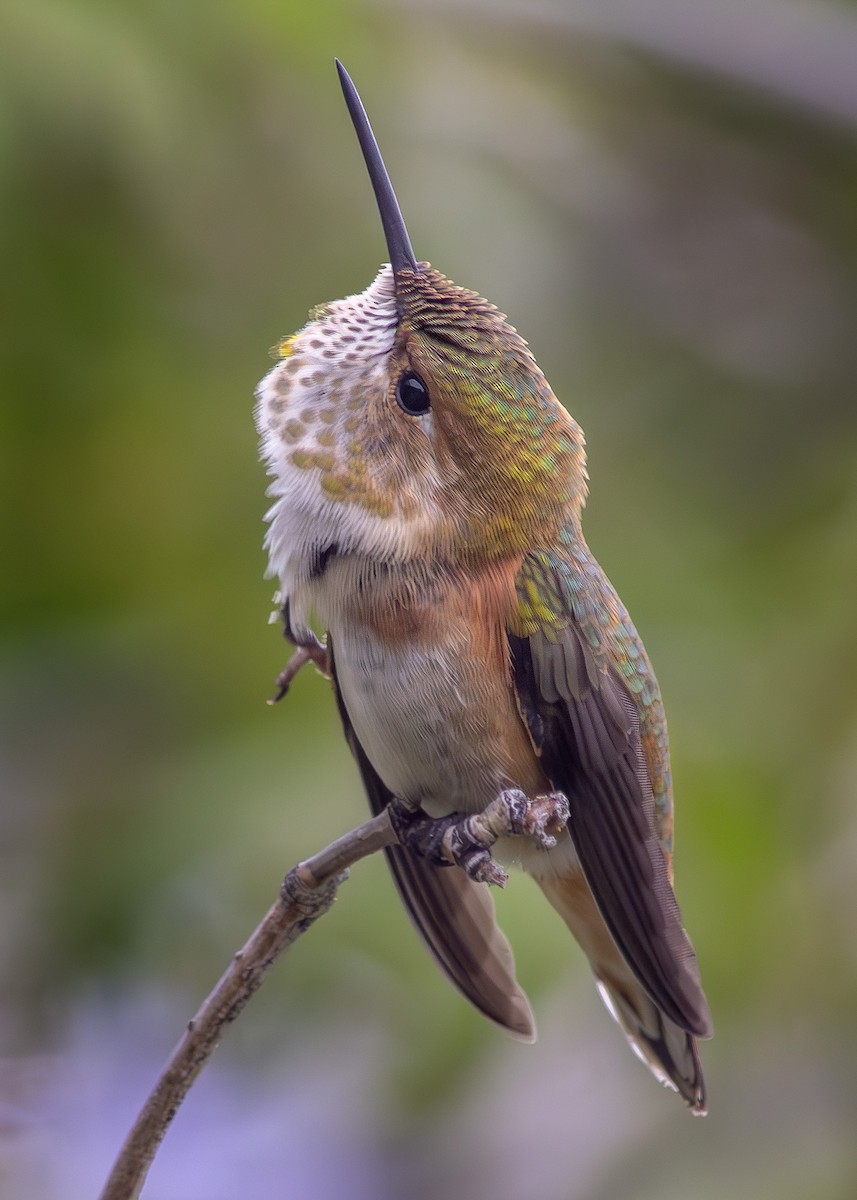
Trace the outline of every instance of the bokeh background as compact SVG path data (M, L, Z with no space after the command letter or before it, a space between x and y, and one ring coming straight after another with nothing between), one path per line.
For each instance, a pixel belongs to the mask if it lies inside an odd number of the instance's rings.
M271 592L261 547L265 481L252 422L252 392L276 339L302 325L310 305L365 288L385 253L370 191L332 67L334 53L350 68L374 120L419 254L506 310L588 435L592 484L586 532L644 634L664 689L675 750L678 891L714 1009L717 1037L704 1048L712 1114L697 1122L636 1063L599 1003L580 953L526 878L516 878L498 904L541 1024L539 1044L519 1047L485 1024L444 982L410 930L380 860L360 865L332 911L273 973L194 1090L169 1134L144 1193L153 1200L231 1200L232 1196L422 1198L850 1200L857 1192L857 75L856 5L823 0L377 0L373 2L6 0L0 18L0 205L3 751L0 788L0 1195L18 1200L93 1197L169 1047L295 862L364 818L364 801L324 680L306 671L282 706L264 707L286 649L267 621Z

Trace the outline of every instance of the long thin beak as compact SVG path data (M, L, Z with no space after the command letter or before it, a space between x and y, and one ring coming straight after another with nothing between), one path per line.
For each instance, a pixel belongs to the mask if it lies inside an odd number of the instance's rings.
M390 262L395 275L404 269L419 270L400 208L370 123L358 93L351 79L341 62L337 59L336 66L345 99L364 157L375 195L387 244Z

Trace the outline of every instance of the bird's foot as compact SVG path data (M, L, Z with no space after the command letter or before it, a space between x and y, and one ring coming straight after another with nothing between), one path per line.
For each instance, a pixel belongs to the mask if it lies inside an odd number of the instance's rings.
M495 835L488 842L482 830L472 827L480 815L469 817L461 812L452 812L446 817L431 817L420 809L415 809L399 799L390 804L390 820L401 847L437 866L458 866L475 883L492 883L502 888L510 877L491 856L490 846L497 840Z
M472 822L476 819L457 812L435 819L397 799L389 805L390 819L400 844L414 854L440 867L459 866L474 882L483 882L503 887L509 876L493 859L489 847L497 837L487 842L480 830L473 830Z
M283 633L285 638L295 646L296 650L276 679L276 691L267 703L272 705L280 701L287 693L293 679L303 666L312 662L324 676L330 678L330 668L326 645L310 630L303 630L298 634L291 625L288 600L279 612L272 614L272 621L282 619L284 626Z
M545 849L552 848L568 817L568 801L562 793L550 793L530 799L518 789L508 789L495 798L483 811L468 816L457 812L437 819L400 801L394 801L389 808L391 821L400 844L415 854L439 866L458 865L472 880L504 887L509 875L492 856L491 848L499 838L506 836L528 836Z
M542 849L552 849L569 820L569 801L563 792L544 793L531 798L519 789L508 789L499 796L509 814L510 834L529 837Z

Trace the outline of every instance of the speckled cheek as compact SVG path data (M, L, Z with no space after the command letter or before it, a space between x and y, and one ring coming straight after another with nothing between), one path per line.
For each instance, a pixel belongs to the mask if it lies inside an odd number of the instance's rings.
M265 432L275 435L287 446L301 444L309 431L321 423L329 427L335 419L336 390L329 376L312 360L300 352L292 338L292 354L270 372L261 389L263 410L262 417Z
M325 338L310 338L306 347L292 340L290 357L273 371L261 390L261 415L270 459L276 457L281 481L302 479L306 485L317 486L325 500L361 507L376 517L391 517L394 507L392 497L380 493L368 470L363 435L364 415L375 397L386 392L389 380L383 358L360 362L338 360L330 364L326 372L318 369L316 356L327 346Z

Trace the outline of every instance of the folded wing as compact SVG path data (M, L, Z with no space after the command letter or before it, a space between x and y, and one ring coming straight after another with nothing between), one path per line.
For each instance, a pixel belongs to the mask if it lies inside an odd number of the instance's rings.
M606 653L597 654L582 633L570 601L560 621L553 620L522 637L509 633L514 680L523 714L552 785L566 794L570 803L569 830L585 876L603 918L622 955L646 992L670 1020L693 1035L707 1037L712 1031L709 1010L701 986L695 954L682 923L656 827L653 791L641 740L639 711L618 669ZM557 580L553 596L563 596L562 581Z

